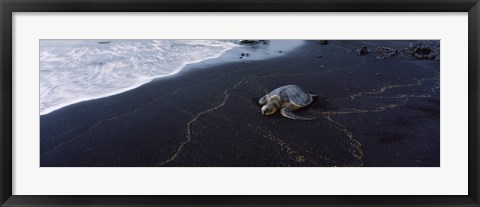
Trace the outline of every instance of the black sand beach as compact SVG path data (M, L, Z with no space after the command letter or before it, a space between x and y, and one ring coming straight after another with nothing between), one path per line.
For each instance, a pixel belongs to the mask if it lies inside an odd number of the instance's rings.
M400 54L384 59L376 59L375 47L393 47L400 51L408 46L411 41L331 41L325 46L313 41L307 41L304 45L292 51L283 51L284 55L270 59L253 61L243 58L236 62L210 65L203 63L190 65L180 73L170 77L160 78L138 88L113 96L74 104L40 117L41 167L88 167L109 166L113 167L182 166L200 167L221 166L229 167L340 166L402 166L440 166L440 60L422 60ZM258 99L273 89L286 84L296 84L307 90L320 96L309 106L296 113L317 119L311 121L303 121L288 119L278 114L267 116L261 114ZM353 51L363 44L372 51L365 55L358 55Z

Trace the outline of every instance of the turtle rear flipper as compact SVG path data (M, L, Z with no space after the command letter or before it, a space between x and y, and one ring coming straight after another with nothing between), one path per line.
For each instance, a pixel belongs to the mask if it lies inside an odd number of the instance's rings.
M284 117L296 120L314 120L314 118L310 118L299 116L293 113L293 106L291 104L286 106L281 109L281 113Z
M318 94L310 93L310 97L313 99L316 99L320 97Z

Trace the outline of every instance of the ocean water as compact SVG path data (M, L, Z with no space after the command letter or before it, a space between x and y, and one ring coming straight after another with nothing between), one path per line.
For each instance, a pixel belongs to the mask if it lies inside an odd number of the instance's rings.
M83 101L110 96L133 89L158 78L175 74L182 70L186 65L199 62L211 64L239 61L245 62L279 56L285 54L304 43L299 40L272 40L267 44L245 45L238 44L240 40L40 40L40 114L43 115L69 105ZM248 57L239 58L241 53L249 53Z
M229 40L40 40L40 114L43 115L65 106L82 101L104 97L132 89L151 81L152 79L177 73L186 65L219 56L229 49L240 46Z

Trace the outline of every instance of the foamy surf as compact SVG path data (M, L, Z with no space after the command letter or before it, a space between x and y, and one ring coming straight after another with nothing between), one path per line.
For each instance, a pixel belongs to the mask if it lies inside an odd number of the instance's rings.
M235 40L40 40L40 114L44 115L69 105L84 101L106 97L117 94L136 88L157 78L172 75L181 71L186 65L210 59L214 62L227 51L238 47L238 51L225 55L220 62L231 62L239 59L236 53L244 51L254 54L247 59L252 60L262 59L281 55L278 51L292 48L301 45L301 41L284 41L280 44L273 44L265 46L244 46L237 44Z

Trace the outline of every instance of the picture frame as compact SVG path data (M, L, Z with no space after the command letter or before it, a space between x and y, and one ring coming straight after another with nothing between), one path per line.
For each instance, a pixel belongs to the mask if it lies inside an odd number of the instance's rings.
M372 205L399 206L480 206L479 179L479 151L478 108L479 52L479 18L480 6L478 0L467 0L463 1L449 0L388 1L354 0L328 1L324 0L304 1L282 0L260 0L253 2L240 1L194 0L171 1L167 0L146 0L142 1L124 0L59 1L55 0L1 0L0 5L1 9L0 60L2 71L0 75L1 84L0 97L0 113L2 117L0 128L0 174L0 200L1 206L48 206L56 205L65 206L136 206L140 205L157 206L304 206L368 206ZM469 92L468 109L469 113L468 142L469 167L468 172L468 195L462 196L457 195L387 196L372 195L368 196L351 195L337 196L309 196L305 195L285 196L250 196L246 195L236 196L232 195L224 196L213 195L209 196L169 196L165 195L155 196L128 196L52 195L48 196L32 195L12 195L12 144L13 140L12 123L13 116L12 111L12 48L12 20L13 12L468 12L468 70Z

